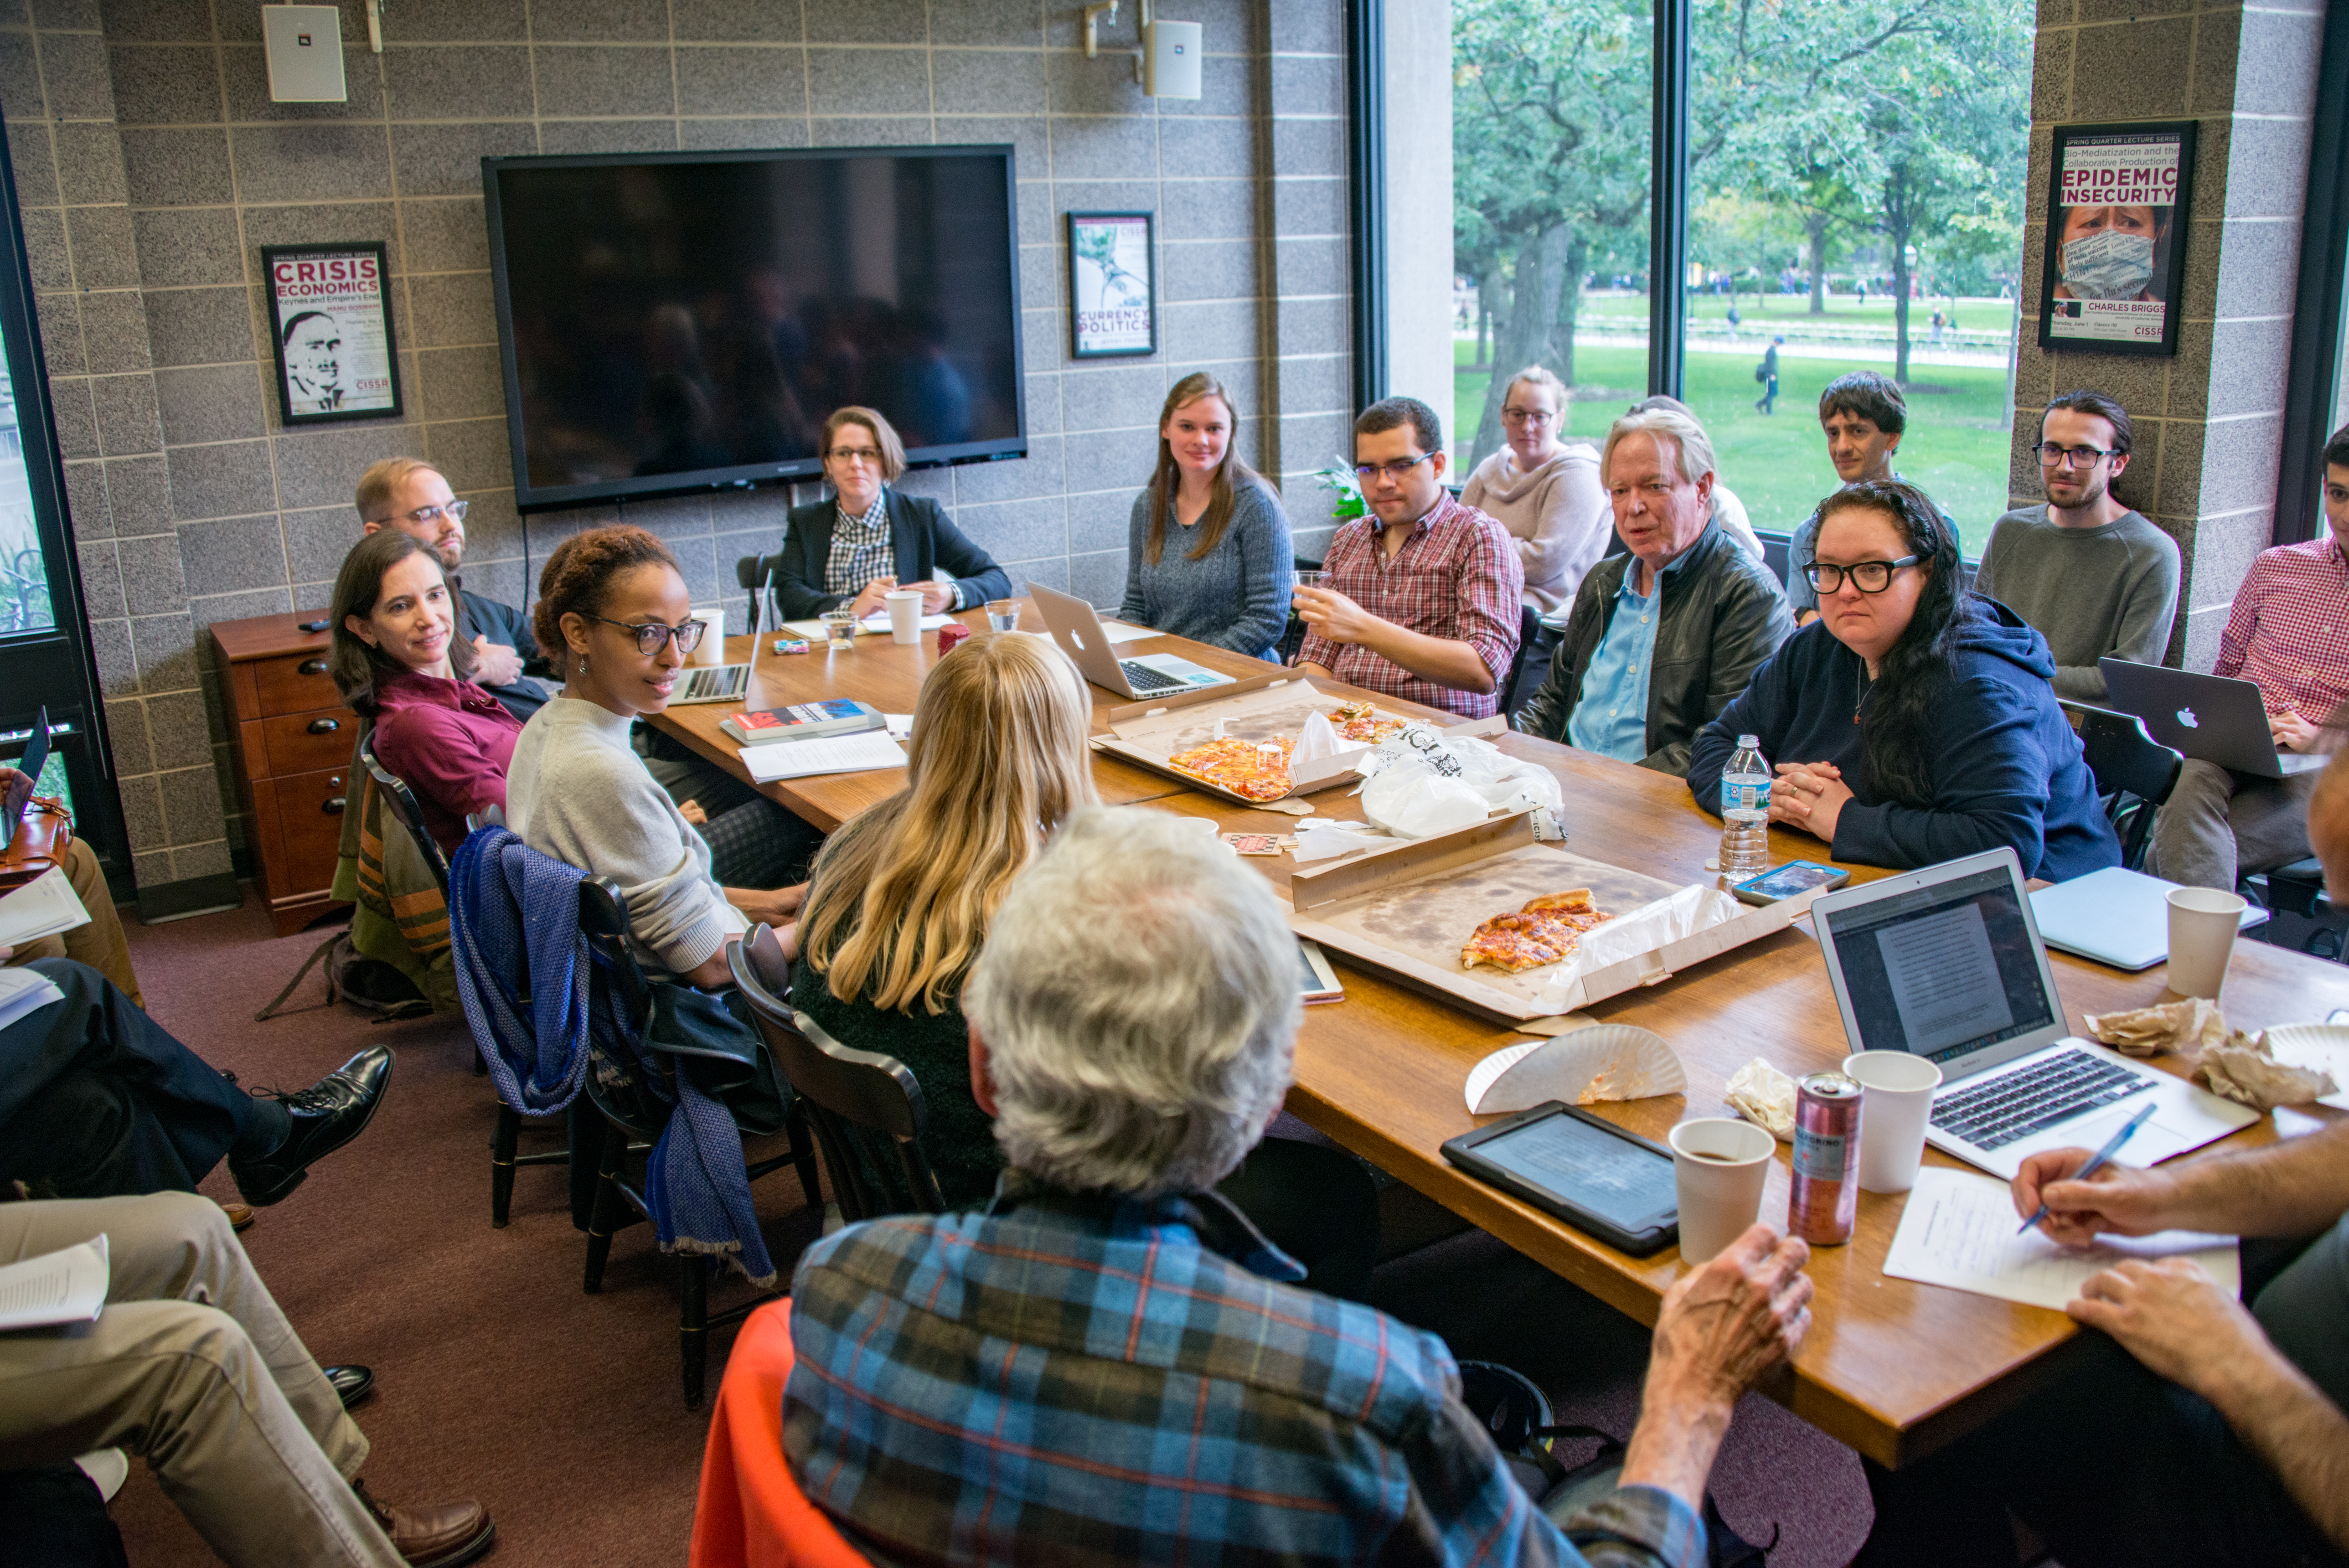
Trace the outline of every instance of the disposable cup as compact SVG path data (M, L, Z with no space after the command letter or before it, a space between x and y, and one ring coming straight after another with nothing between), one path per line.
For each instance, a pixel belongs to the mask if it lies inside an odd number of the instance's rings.
M918 590L896 589L885 593L885 597L893 643L913 646L918 642L923 596Z
M1678 1199L1681 1256L1691 1264L1702 1264L1724 1250L1757 1220L1766 1178L1776 1144L1772 1133L1752 1123L1732 1118L1699 1118L1682 1122L1671 1130L1669 1141L1673 1153Z
M2200 888L2178 888L2168 893L2168 988L2177 995L2216 1000L2220 995L2247 901L2236 893Z
M719 665L725 662L726 615L722 604L692 607L691 618L706 622L706 629L688 661L697 665Z
M1870 1051L1847 1056L1843 1071L1863 1085L1858 1182L1863 1192L1902 1193L1912 1188L1920 1165L1933 1095L1943 1081L1940 1067L1928 1059L1900 1051Z

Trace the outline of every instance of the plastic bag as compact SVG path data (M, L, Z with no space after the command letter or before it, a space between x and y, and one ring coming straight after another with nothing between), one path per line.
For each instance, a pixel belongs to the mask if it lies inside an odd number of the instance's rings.
M1365 817L1400 837L1419 838L1471 826L1495 811L1511 812L1539 808L1555 814L1562 804L1562 792L1556 776L1538 765L1508 757L1486 741L1466 736L1446 738L1428 725L1414 723L1376 748L1370 762L1378 770L1361 790Z

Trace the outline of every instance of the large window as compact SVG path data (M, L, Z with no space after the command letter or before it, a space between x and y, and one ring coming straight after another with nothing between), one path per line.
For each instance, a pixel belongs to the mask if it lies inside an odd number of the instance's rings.
M1971 556L2005 506L2029 125L2031 9L2026 0L1692 1L1687 248L1677 280L1650 275L1654 26L1650 0L1578 0L1531 9L1490 0L1454 0L1455 374L1453 415L1460 472L1500 444L1496 376L1538 361L1572 388L1567 434L1592 438L1650 385L1651 287L1680 286L1685 300L1682 392L1713 434L1723 475L1762 531L1789 532L1837 482L1815 418L1817 394L1836 375L1873 368L1903 383L1911 413L1897 466L1958 518ZM1775 404L1756 374L1774 346L1778 372Z
M5 371L5 343L0 341L0 635L51 631L57 623L36 528L14 389Z

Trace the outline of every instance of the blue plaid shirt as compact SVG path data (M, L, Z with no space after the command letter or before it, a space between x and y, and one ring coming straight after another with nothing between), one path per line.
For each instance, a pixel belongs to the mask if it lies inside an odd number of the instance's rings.
M1460 1397L1457 1368L1443 1343L1367 1307L1291 1287L1303 1272L1216 1195L1146 1202L1050 1192L1012 1173L986 1211L891 1218L845 1229L806 1251L792 1285L795 1367L784 1393L784 1454L801 1487L868 1556L885 1563L1407 1563L1697 1567L1706 1557L1703 1526L1682 1501L1653 1488L1623 1488L1556 1526L1527 1496Z

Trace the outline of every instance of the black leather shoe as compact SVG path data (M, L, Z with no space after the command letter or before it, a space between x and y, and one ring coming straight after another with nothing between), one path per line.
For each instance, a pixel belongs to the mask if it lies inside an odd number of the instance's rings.
M361 1052L312 1087L274 1096L292 1116L292 1131L278 1149L242 1163L232 1157L229 1170L243 1199L257 1209L284 1200L305 1178L308 1165L348 1142L367 1127L382 1097L395 1059L390 1047L378 1045Z
M336 1394L344 1409L348 1410L363 1400L371 1393L376 1377L368 1366L355 1365L338 1365L325 1367L321 1369Z

